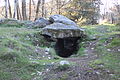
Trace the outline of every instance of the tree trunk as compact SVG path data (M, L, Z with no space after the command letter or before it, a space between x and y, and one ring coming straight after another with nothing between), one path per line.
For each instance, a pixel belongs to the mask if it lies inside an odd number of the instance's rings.
M26 0L22 0L22 14L23 20L27 20L26 9Z
M8 18L8 9L7 0L5 0L5 18Z
M31 0L30 0L29 5L29 21L31 18Z
M19 19L22 20L22 17L19 5L19 1L18 0L17 12L19 15Z
M62 3L61 5L61 0L56 0L57 12L57 14L61 14L61 9Z
M14 0L14 9L13 18L15 18L16 12L16 0Z
M10 18L12 18L11 6L9 0L8 0L9 12Z
M19 7L19 1L18 0L14 0L14 13L13 18L17 18L19 21L20 17L19 14L20 16Z
M53 12L53 7L51 7L50 12L50 16ZM53 0L51 2L52 4L50 5L54 4L53 1Z
M42 0L42 17L44 17L45 10L45 6L44 6L45 4L45 0Z
M42 0L38 0L36 12L35 20L38 18L39 8L41 1Z
M17 0L16 4L17 16L18 21L20 19L19 14L19 4L18 0Z

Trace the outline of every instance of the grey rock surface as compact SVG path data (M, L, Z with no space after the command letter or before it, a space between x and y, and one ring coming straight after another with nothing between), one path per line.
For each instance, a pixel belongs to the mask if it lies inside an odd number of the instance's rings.
M60 15L52 15L52 17L51 15L49 19L52 23L59 22L57 23L62 23L68 25L76 25L77 26L75 22L71 20L64 16Z
M36 20L34 20L36 21L28 25L31 26L32 26L36 28L42 28L48 26L46 25L50 25L50 24L49 20L48 20L44 18L40 18Z
M4 22L4 19L0 19L0 24Z
M46 19L41 17L41 18L38 19L33 22L30 23L25 26L28 26L30 28L42 28L46 27L46 26L51 24L49 20Z
M45 35L55 38L62 38L75 37L81 37L83 33L83 29L80 28L76 26L72 25L67 25L60 23L54 23L50 25L49 25L42 29L42 34Z

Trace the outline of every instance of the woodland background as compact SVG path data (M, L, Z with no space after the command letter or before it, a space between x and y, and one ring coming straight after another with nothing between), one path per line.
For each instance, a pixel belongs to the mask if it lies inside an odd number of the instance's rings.
M79 24L96 24L100 22L100 19L104 20L106 22L118 24L120 20L120 6L119 1L115 0L113 0L113 2L114 6L109 7L109 13L106 9L107 7L107 4L104 4L106 6L103 10L103 12L104 13L100 14L101 11L100 6L103 5L103 4L101 1L102 0L28 0L30 1L22 0L14 0L14 2L10 2L10 0L4 0L4 6L1 6L0 9L0 17L3 18L15 18L19 20L36 20L38 18L43 17L47 17L54 14L60 14L66 16L74 21L75 21Z

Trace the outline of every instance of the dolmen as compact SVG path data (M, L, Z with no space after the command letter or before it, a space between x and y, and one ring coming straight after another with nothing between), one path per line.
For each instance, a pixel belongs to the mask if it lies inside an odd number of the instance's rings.
M79 48L79 44L82 39L84 35L84 30L82 28L78 27L78 25L73 21L64 16L60 15L54 15L50 16L48 21L51 23L43 28L42 29L42 33L41 33L48 41L52 41L56 42L55 45L55 47L54 48L58 56L66 58L72 55L72 54L76 54Z

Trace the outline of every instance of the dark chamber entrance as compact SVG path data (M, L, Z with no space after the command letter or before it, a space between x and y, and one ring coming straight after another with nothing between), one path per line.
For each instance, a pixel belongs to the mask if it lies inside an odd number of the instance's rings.
M76 54L79 48L79 39L81 38L64 38L62 39L57 39L57 41L55 45L55 50L58 56L66 58L71 56L72 54Z

